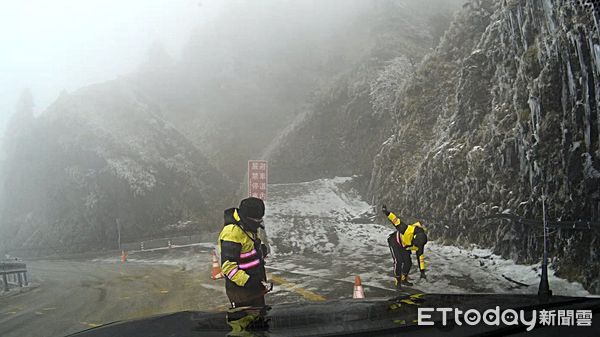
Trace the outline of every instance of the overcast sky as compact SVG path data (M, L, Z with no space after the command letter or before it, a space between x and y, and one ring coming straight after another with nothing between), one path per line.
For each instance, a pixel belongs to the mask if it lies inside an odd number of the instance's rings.
M30 88L36 105L35 110L38 114L52 103L63 89L71 91L89 84L112 79L135 69L145 57L150 46L156 42L162 43L173 57L177 58L183 46L194 29L201 29L201 23L219 11L215 1L201 0L7 0L0 2L0 131L3 135L6 121L13 112L17 98L24 88Z

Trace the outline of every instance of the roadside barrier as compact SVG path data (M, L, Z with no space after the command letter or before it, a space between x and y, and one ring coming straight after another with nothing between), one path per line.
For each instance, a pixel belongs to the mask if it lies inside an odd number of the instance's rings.
M2 276L3 288L4 291L9 291L9 279L15 283L18 283L19 287L27 286L28 282L26 265L25 263L9 262L0 262L0 275Z

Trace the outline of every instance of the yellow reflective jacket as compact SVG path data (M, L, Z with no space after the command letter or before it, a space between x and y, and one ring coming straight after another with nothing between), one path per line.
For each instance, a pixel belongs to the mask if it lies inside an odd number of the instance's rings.
M257 234L243 229L239 223L240 219L236 209L233 209L233 223L224 226L219 236L218 241L219 249L221 252L221 267L223 275L229 280L241 287L245 286L252 274L262 277L260 269L263 265L262 255L259 247L255 247L255 242L258 242Z
M402 247L412 247L412 241L415 235L415 227L423 228L419 221L414 223L406 226L406 228L403 232L399 233L401 239L401 243ZM394 213L390 212L388 218L393 225L398 229L401 224L400 220ZM410 250L416 250L415 248Z
M419 229L424 232L424 229L420 222L416 222L410 225L403 225L398 217L394 213L390 212L387 217L390 222L394 225L397 230L396 235L396 240L400 246L407 250L415 251L416 253L419 267L420 271L425 269L424 245L420 247L413 245L413 240L416 235L415 231Z

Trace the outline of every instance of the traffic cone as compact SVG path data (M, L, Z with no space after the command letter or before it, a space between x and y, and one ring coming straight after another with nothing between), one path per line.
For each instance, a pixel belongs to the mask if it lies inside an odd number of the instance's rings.
M214 251L212 251L212 263L211 278L215 280L218 279L222 278L224 277L221 270L217 257Z
M171 240L168 240L168 248L171 249L172 247L172 245Z
M360 299L365 298L364 291L361 280L360 276L355 276L354 289L353 294L353 298L358 299Z
M127 260L127 254L123 249L121 256L121 262L126 262Z

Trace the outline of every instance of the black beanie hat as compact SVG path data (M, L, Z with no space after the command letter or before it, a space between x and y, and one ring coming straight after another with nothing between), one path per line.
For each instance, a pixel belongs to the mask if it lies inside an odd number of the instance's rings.
M239 209L240 216L245 218L249 217L259 219L263 217L265 212L265 207L264 203L261 199L253 197L248 197L250 198L243 199L240 204Z

